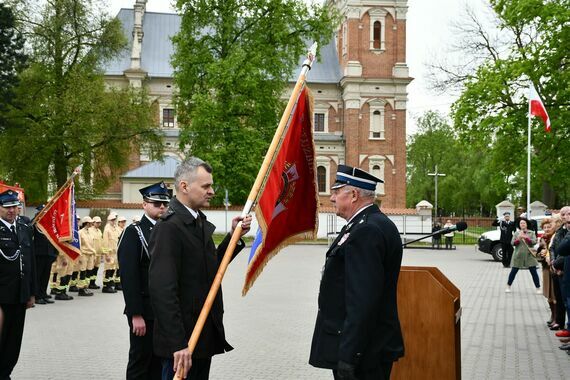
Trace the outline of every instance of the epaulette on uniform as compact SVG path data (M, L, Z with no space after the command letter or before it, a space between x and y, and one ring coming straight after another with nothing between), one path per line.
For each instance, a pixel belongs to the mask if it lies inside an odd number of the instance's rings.
M170 217L175 214L175 212L172 208L168 208L166 212L161 215L160 219L165 220L166 220Z

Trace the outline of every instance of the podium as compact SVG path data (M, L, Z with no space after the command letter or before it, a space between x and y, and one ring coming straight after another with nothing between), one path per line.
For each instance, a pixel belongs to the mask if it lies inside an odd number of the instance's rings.
M391 380L427 379L449 380L456 379L461 379L460 304L460 291L435 267L405 267L401 268L398 285L398 305L399 317L404 338L405 356L394 363Z

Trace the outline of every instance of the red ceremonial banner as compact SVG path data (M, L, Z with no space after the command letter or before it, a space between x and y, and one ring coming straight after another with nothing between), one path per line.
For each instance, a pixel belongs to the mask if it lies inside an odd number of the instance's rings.
M41 230L53 246L61 252L67 254L70 258L74 260L79 256L79 252L72 244L67 243L73 240L74 228L73 227L74 220L73 199L73 180L60 193L58 197L49 205L43 210L43 215L36 222L37 227Z
M312 120L313 112L312 97L306 87L300 96L281 146L270 172L264 189L256 208L256 216L260 226L262 237L260 244L252 247L252 253L247 270L245 283L242 293L245 295L270 259L286 246L300 240L315 239L318 227L318 197L316 179L315 151L313 139Z

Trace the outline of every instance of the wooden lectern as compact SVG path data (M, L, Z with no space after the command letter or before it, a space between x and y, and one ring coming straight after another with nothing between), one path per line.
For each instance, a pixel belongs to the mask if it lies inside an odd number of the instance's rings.
M399 278L398 287L398 308L400 321L404 339L405 351L405 356L394 364L391 376L391 380L430 379L446 380L461 379L460 309L460 291L436 267L402 267Z

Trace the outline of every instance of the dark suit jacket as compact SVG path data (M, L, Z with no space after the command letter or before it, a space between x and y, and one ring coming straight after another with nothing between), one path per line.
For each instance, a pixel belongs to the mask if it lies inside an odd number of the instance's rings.
M200 213L203 219L203 229L198 225L197 221L181 202L173 197L168 209L156 225L151 237L149 245L151 256L149 276L149 288L155 317L154 346L155 353L160 357L171 358L173 353L187 347L189 339L230 239L229 234L216 250L212 237L215 227L212 223L206 221L204 215ZM231 350L231 346L226 342L223 324L223 308L222 293L220 288L193 354L194 358L209 358L216 354ZM242 240L234 252L234 257L244 246Z
M36 284L35 261L33 250L33 235L32 228L20 220L16 220L16 226L18 238L16 239L4 223L0 221L0 249L4 252L0 256L0 304L11 304L26 303L32 295L36 294ZM10 257L20 248L21 263L22 265L22 274L20 268L20 256L11 262L3 256Z
M366 369L377 367L380 361L395 361L404 354L404 349L397 308L397 284L402 258L402 242L397 228L379 209L375 204L360 212L341 232L326 254L326 261L322 276L318 301L319 308L313 338L309 363L316 367L335 369L339 360L353 364L359 368Z
M498 226L500 229L500 239L501 243L506 244L510 244L512 239L512 236L515 230L516 230L516 226L515 222L511 220L507 222L506 220L500 220L496 219L492 224L494 226Z
M140 315L149 320L153 320L154 316L150 301L150 295L148 285L148 274L150 262L150 255L148 249L145 249L135 226L139 226L145 240L148 244L154 224L144 214L139 223L132 224L126 227L118 243L118 256L121 280L125 302L125 308L124 312L127 316Z
M58 254L57 250L53 246L41 231L37 227L33 227L34 245L34 254L37 256L46 256L56 258Z

